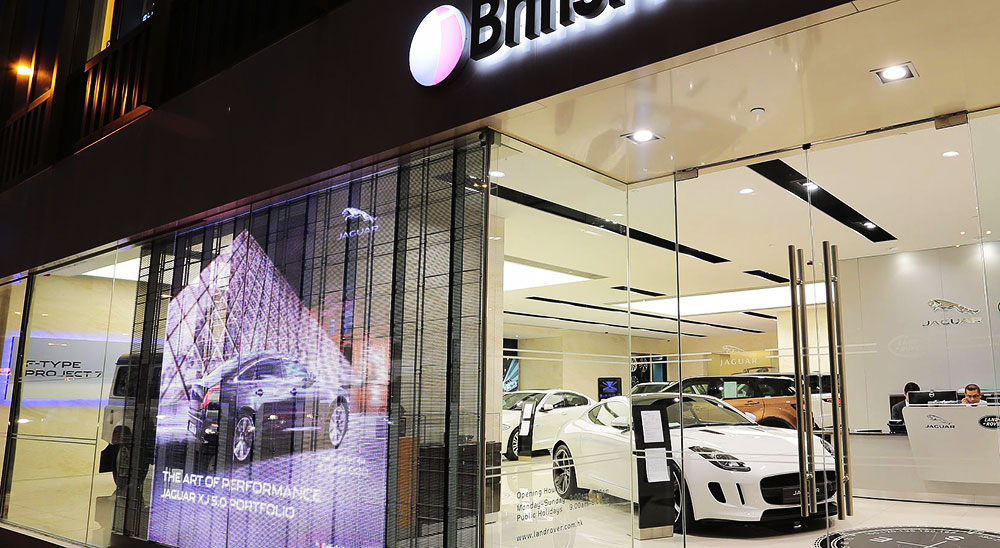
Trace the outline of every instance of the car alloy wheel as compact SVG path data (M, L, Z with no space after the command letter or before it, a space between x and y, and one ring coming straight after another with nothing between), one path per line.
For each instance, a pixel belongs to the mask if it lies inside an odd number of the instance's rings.
M253 448L255 427L252 417L244 415L238 419L234 433L233 454L234 458L240 462L245 462L250 457Z
M331 418L328 430L329 439L334 448L339 447L345 438L348 426L348 411L345 405L339 403L334 409Z
M511 450L514 455L518 455L519 449L519 435L513 435L510 442L510 446Z
M130 457L131 449L128 443L118 445L113 474L116 485L123 486L127 483L128 471L130 463Z
M560 497L566 497L572 494L575 489L575 484L573 462L569 449L564 445L560 445L555 451L553 458L553 482L555 490Z

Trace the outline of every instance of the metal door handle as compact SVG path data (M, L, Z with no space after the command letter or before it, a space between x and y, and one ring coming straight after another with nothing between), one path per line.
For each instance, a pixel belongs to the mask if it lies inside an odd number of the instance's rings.
M847 405L848 403L846 380L846 368L844 351L843 320L843 313L841 305L841 291L839 281L839 253L838 246L834 245L831 248L831 255L835 309L836 340L837 348L837 369L839 380L840 393L832 395L832 400L836 400L839 406L842 439L843 469L843 474L841 486L844 493L846 516L854 516L853 485L851 477L851 447Z
M815 477L815 453L812 423L811 394L809 379L809 364L807 311L805 289L805 267L803 251L792 246L788 246L790 279L789 283L791 294L791 317L793 341L793 357L795 372L796 392L795 396L797 417L796 427L799 465L800 495L800 512L803 517L808 517L817 513L818 509L816 498Z
M264 390L259 388L259 389L256 390L256 394L259 396L261 396L264 394Z

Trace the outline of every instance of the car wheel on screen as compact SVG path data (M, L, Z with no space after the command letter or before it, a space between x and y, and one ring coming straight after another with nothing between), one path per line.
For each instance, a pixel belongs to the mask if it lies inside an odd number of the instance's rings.
M349 411L345 403L341 402L334 407L328 425L328 437L333 448L338 448L342 443L347 434L349 419Z
M560 443L554 450L552 459L553 465L553 483L555 491L560 497L565 499L574 497L581 491L577 486L577 481L572 456L568 447L564 444Z
M507 450L505 454L506 458L511 461L515 461L518 460L519 439L519 428L515 428L511 434L507 446Z
M129 443L123 443L116 446L118 447L114 465L112 472L113 479L115 483L119 488L127 486L128 478L128 467L130 466L131 452L131 448Z
M233 458L236 463L245 463L250 461L252 456L255 436L255 422L252 414L243 410L238 416L234 430L233 437Z

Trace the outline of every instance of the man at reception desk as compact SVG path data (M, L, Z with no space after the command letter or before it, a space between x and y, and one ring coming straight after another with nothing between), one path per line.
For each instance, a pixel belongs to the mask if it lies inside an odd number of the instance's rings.
M966 386L965 389L965 395L961 403L969 405L978 405L982 403L982 393L981 389L978 385L973 383Z
M906 431L903 413L903 408L908 405L909 397L909 393L921 391L919 385L914 382L907 382L904 388L904 400L899 402L892 406L890 416L890 420L888 424L891 433L905 433Z

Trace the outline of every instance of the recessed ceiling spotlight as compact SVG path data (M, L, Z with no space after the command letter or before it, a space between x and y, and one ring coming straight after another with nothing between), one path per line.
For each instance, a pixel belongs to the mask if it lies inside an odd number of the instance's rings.
M959 244L958 244L954 247L959 248L962 246Z
M582 233L589 235L595 236L599 235L595 232L588 230L585 229L581 231L584 232Z
M760 116L764 114L765 114L766 110L764 107L755 107L750 110L750 113L756 116Z
M961 235L963 236L967 234L966 233L965 231L961 231L960 234Z
M986 233L986 235L991 235L992 233L992 231L991 230L987 230Z
M756 191L752 188L744 188L739 191L739 194L744 195L749 195L754 193Z
M489 172L489 176L493 178L501 178L505 177L505 173L501 171L495 170L493 170Z
M31 76L33 73L33 69L26 65L20 64L16 66L15 71L18 76Z
M622 136L637 144L642 144L661 139L661 138L648 129L641 129L631 133Z
M888 248L889 251L894 251L898 250L898 247L893 246Z
M917 74L913 64L908 62L903 64L877 69L872 71L882 84L886 84L906 79L915 78Z
M871 230L872 229L874 229L878 226L874 223L869 221L864 223L864 227Z
M961 154L960 153L956 151L947 151L942 154L943 157L948 158L952 158L957 157Z
M615 217L624 217L624 214L622 213L613 213L612 216Z
M808 182L802 184L807 191L812 192L818 189L819 187L815 183L807 181Z

